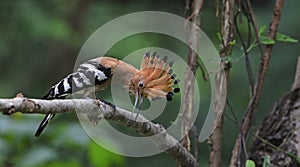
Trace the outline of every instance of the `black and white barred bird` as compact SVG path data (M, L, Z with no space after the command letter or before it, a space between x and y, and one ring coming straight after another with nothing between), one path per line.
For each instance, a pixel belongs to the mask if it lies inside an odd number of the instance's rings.
M68 95L75 93L83 94L84 97L88 97L93 92L105 89L111 82L113 75L114 75L118 84L129 91L131 94L135 95L135 108L139 100L140 102L138 113L139 114L143 99L143 98L147 98L150 100L158 98L165 98L169 101L171 101L174 94L180 91L179 87L173 88L180 81L175 79L176 75L173 72L172 68L173 62L166 64L167 58L166 56L162 58L154 53L150 56L150 53L146 53L143 59L139 70L133 66L115 58L107 57L99 57L88 61L80 65L76 71L70 74L55 85L50 88L49 92L42 98L47 100L56 99L63 99ZM56 114L47 114L39 126L35 134L38 138L49 122Z

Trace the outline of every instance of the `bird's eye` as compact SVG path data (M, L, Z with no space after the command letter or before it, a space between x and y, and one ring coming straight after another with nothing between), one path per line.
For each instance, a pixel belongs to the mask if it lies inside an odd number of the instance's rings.
M142 88L144 87L144 84L141 80L138 84L139 87Z

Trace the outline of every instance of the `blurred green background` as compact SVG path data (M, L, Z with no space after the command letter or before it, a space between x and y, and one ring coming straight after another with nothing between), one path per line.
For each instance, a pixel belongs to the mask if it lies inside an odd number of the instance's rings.
M46 1L30 0L25 1L17 0L0 0L0 98L11 98L21 91L27 97L38 98L42 97L52 85L72 71L78 54L82 45L92 33L104 24L120 16L134 12L149 10L169 12L180 16L184 15L184 1L158 0L114 0L110 1L82 0L50 0ZM40 115L28 115L17 114L10 116L0 115L0 166L8 167L12 166L21 167L43 166L47 167L78 166L86 166L90 167L97 166L105 167L116 166L176 166L176 162L170 157L163 153L149 157L137 158L126 157L114 154L96 145L85 133L79 123L75 114L64 114L56 117L40 138L33 137L36 129L42 118ZM261 121L271 109L275 101L288 91L293 81L296 62L299 55L299 44L283 43L276 43L268 71L253 130L259 127ZM151 46L157 46L171 50L186 59L187 47L174 40L162 35L152 34L143 34L130 37L121 41L110 50L109 54L121 59L135 50ZM242 52L239 47L235 47L232 58L233 67L232 68L228 96L240 120L249 100L248 82ZM300 40L300 22L298 18L300 1L286 1L278 31L288 35ZM215 1L205 1L202 14L201 27L218 49L220 41L217 36L220 28L218 19L215 15L216 11ZM226 117L223 144L223 154L224 166L227 166L238 130L238 126ZM271 19L274 0L255 0L254 7L257 21L259 26L268 25ZM210 98L209 83L205 82L198 71L197 79L201 94L201 110L197 119L198 133L205 117L200 113L208 107ZM205 142L198 145L199 153L199 159L201 166L208 166L208 146ZM253 68L256 74L259 59L256 47L250 54ZM110 100L109 91L102 93L100 98ZM177 105L168 105L167 111L176 111ZM171 117L172 113L164 113L163 118ZM175 101L179 104L179 97ZM225 113L230 116L230 112Z

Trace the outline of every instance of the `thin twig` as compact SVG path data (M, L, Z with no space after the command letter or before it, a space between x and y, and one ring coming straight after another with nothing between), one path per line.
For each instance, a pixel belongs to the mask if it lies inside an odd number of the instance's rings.
M192 132L194 140L194 157L198 157L198 142L199 137L198 133L199 135L197 128L197 127L195 124L192 128Z
M237 12L236 16L235 14L235 20L234 18L235 24L235 28L238 36L241 42L242 47L244 52L245 58L245 63L247 72L248 80L250 87L250 98L253 97L254 87L254 79L253 72L251 64L249 57L249 50L248 50L251 44L249 42L249 38L251 38L251 33L248 32L248 40L247 45L245 42L243 38L241 33L240 32L238 25L238 21L239 15L241 18L241 12ZM251 30L248 25L248 31L250 31ZM249 26L249 21L248 24Z
M258 44L258 46L261 58L262 58L264 53L263 46L259 38L259 32L256 21L255 16L250 0L247 0L247 6L249 10L250 14L249 12L251 19L251 23L253 27L256 39L256 41Z
M237 123L235 124L239 125L240 128L240 123L238 119L232 106L229 100L228 99L227 97L226 102L226 103L233 117L234 123Z
M243 124L242 129L243 133L239 135L238 139L236 141L231 159L230 166L233 167L239 166L241 163L239 151L241 148L241 139L242 137L246 137L249 131L251 123L253 119L259 100L263 85L266 73L270 59L272 54L273 44L268 44L270 45L266 45L260 64L255 86L255 89L253 97L250 101L243 120ZM284 0L276 0L275 5L273 13L273 17L269 27L269 31L268 35L269 39L274 40L275 40L276 35L278 27L280 20L282 8L283 8Z

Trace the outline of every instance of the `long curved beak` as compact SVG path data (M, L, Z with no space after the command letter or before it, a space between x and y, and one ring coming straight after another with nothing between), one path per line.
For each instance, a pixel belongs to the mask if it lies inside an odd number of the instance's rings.
M140 113L142 107L143 101L143 95L142 97L140 93L139 96L139 102L138 111L136 115L135 120L136 121L138 116Z
M132 118L134 111L135 113L135 108L136 108L139 101L138 110L138 111L134 120L135 121L136 121L138 116L140 113L142 106L143 102L143 98L139 90L140 89L138 89L135 95L135 101L131 115L131 119Z
M131 120L133 116L133 114L135 111L135 109L137 105L139 98L139 90L138 90L135 95L135 100L134 104L130 118Z

